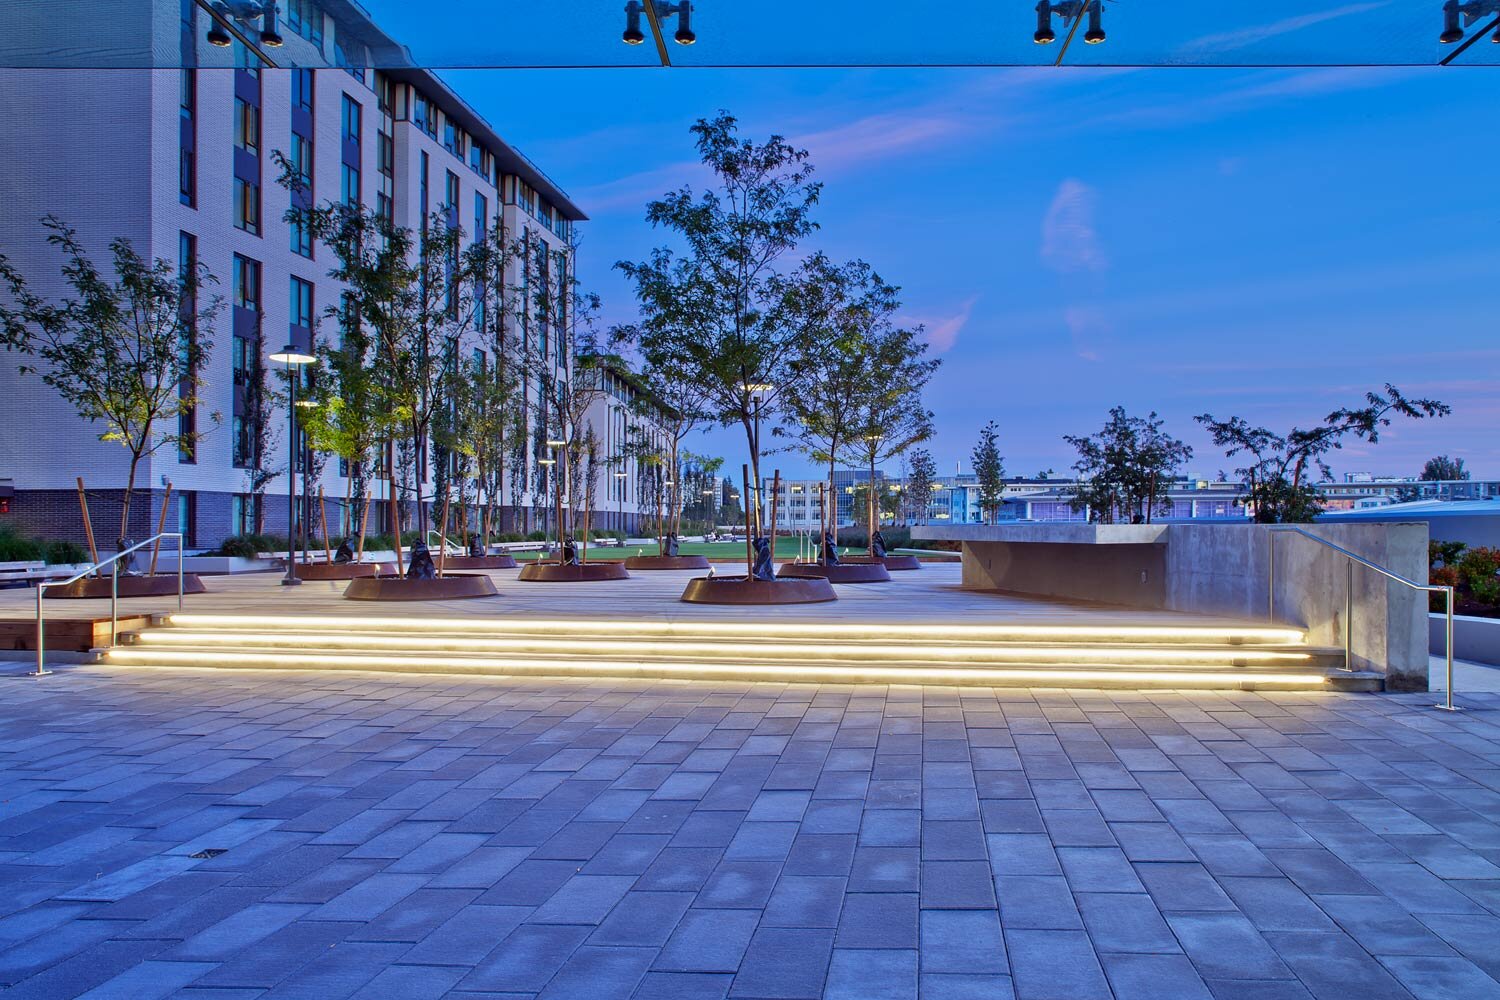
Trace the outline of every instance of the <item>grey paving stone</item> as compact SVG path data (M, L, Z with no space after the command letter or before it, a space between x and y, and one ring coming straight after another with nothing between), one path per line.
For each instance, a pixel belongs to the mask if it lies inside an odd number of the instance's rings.
M499 992L536 992L545 987L593 929L585 926L535 925L527 924L519 927L496 945L488 956L460 981L459 986L465 990Z
M822 996L833 949L833 930L819 929L761 928L752 937L730 991L730 997L775 998L779 1000L813 1000Z
M216 966L214 962L153 961L139 963L80 995L80 1000L158 1000L172 995L189 985Z
M648 972L632 996L632 1000L722 1000L727 996L733 977L727 974L681 973L669 972Z
M682 916L693 902L694 894L687 892L630 891L625 894L588 940L589 945L652 947L659 948L665 944Z
M921 907L937 909L996 909L995 895L988 864L980 861L922 861L920 867Z
M1335 929L1332 922L1313 900L1287 879L1274 878L1224 877L1217 880L1240 910L1262 931L1330 931Z
M1211 992L1189 960L1184 955L1138 954L1102 954L1100 958L1116 1000L1157 1000L1164 997L1173 1000L1214 1000Z
M1253 980L1291 979L1292 974L1263 937L1244 915L1237 913L1167 913L1166 919L1181 945L1204 979Z
M471 904L462 908L418 941L402 957L400 961L428 965L476 965L532 913L532 907Z
M1013 976L1014 991L1018 1000L1112 1000L1111 993L1100 964L1086 934L1081 931L1012 929L1007 926L1005 935Z
M1060 876L1000 876L995 879L995 889L1004 928L1067 930L1080 929L1084 926L1073 894L1066 880Z
M923 1000L1012 1000L1015 995L1011 977L1007 975L977 974L921 973L919 977L919 997Z
M860 847L856 851L848 879L848 891L867 892L892 892L915 891L920 889L921 865L917 848Z
M1182 950L1150 897L1144 893L1084 892L1076 895L1076 903L1095 949L1098 953L1177 954Z
M837 928L849 880L828 876L797 876L783 875L777 882L762 915L761 922L767 926Z
M1068 882L1074 892L1142 892L1143 888L1136 872L1120 849L1115 847L1086 848L1059 847L1058 857Z
M998 912L982 910L922 910L920 916L920 967L923 973L938 973L1002 975L1008 973L1009 968L1002 937Z
M824 1000L918 1000L917 956L915 950L856 950L839 946L833 952L823 996Z
M656 958L653 968L661 971L711 973L735 973L739 968L746 950L760 920L760 913L755 910L689 910L681 919L665 946Z
M1463 958L1413 955L1381 956L1380 961L1402 984L1412 995L1423 1000L1500 1000L1500 983L1471 962Z
M1147 863L1135 866L1136 873L1160 910L1175 911L1234 910L1235 906L1212 877L1202 865L1183 863Z
M913 949L917 947L918 929L917 925L918 897L916 893L850 893L845 897L837 929L836 945L841 949L878 949L882 948Z

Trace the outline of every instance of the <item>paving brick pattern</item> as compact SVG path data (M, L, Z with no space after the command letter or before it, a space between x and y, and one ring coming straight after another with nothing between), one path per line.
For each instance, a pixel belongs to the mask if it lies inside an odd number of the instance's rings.
M967 1000L1253 1000L1500 997L1500 697L1475 695L1459 716L1426 709L1430 696L1056 691L612 682L510 682L463 677L77 669L44 680L0 679L0 983L7 998L529 998Z

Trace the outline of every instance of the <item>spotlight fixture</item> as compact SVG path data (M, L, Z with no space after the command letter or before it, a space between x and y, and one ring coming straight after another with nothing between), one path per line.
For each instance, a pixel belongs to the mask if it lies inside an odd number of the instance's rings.
M646 37L641 28L640 18L643 13L654 13L656 21L675 16L679 19L674 39L680 45L693 45L696 41L696 35L691 26L692 0L680 0L676 2L658 2L654 0L628 0L625 6L626 24L622 39L626 44L635 45L643 44Z
M208 42L215 47L226 48L232 46L232 38L217 20L212 20L206 37Z
M1480 18L1491 15L1500 15L1500 0L1448 0L1443 6L1443 30L1439 37L1440 43L1447 45L1457 43L1463 39L1466 29L1472 26ZM1500 43L1500 26L1491 37L1491 42Z
M1067 21L1072 21L1088 13L1089 26L1084 35L1084 41L1088 44L1100 44L1106 40L1106 35L1102 27L1102 0L1039 0L1035 8L1037 15L1037 28L1033 36L1034 42L1043 46L1056 41L1056 35L1052 27L1052 18L1057 15Z
M268 47L281 47L284 41L277 29L277 8L275 2L268 2L263 5L262 12L262 26L259 37L262 44Z

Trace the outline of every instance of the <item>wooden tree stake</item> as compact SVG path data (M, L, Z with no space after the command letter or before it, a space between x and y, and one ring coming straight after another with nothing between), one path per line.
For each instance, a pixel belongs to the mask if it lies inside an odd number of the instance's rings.
M161 542L161 536L165 529L165 525L168 509L173 487L169 480L166 484L158 526L157 536L153 545L151 561L149 565L148 576L156 575L156 570ZM183 556L179 548L179 559Z
M91 522L83 479L77 476L77 489L81 507L84 529L93 564L100 562L94 534L92 529Z

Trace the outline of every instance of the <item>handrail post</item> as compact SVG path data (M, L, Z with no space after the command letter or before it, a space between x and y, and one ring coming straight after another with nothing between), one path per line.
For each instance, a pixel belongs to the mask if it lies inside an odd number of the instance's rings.
M1344 670L1355 670L1355 561L1345 558L1344 563Z
M178 551L178 610L182 613L184 605L184 587L185 539L183 533L177 533Z
M46 585L45 581L39 581L37 591L36 651L36 669L31 676L44 676L50 673L45 667L45 649L43 606L43 592Z
M1446 679L1445 683L1446 691L1444 703L1433 707L1449 711L1459 710L1453 701L1454 693L1454 620L1455 588L1450 585L1443 588L1446 598L1446 630L1445 641Z
M112 571L111 604L111 622L110 643L111 647L115 646L117 638L118 576L119 562L117 560L111 563Z

